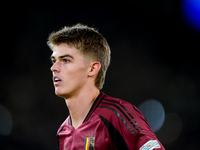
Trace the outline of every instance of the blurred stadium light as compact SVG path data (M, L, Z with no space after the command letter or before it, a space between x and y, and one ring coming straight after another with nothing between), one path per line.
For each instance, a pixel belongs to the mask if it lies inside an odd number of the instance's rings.
M162 144L166 144L171 143L178 139L182 131L182 121L180 117L177 113L167 113L165 117L165 121L162 127L156 134L156 135L161 142Z
M186 24L190 26L190 28L194 29L196 31L200 32L200 0L182 0L182 13L183 17L186 22Z
M2 135L6 136L10 134L11 133L12 125L13 123L12 118L10 113L4 106L0 105L0 135Z
M154 99L148 99L148 100L144 102L140 105L139 104L138 108L142 113L147 120L151 127L154 132L158 131L162 126L164 122L165 118L165 112L163 107L161 103L158 101Z

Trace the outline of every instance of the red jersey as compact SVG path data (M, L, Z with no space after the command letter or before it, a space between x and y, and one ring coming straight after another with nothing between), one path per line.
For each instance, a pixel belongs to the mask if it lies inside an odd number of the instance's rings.
M132 104L120 99L110 97L101 92L99 96L97 97L85 119L81 125L75 130L72 125L70 115L60 127L57 133L57 138L58 136L60 150L154 150L164 150L164 148L155 135L151 129L148 123L144 117L138 109Z

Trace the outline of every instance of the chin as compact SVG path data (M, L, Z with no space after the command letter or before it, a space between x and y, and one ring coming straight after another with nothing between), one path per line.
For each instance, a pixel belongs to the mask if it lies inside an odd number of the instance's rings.
M65 99L69 97L69 94L65 93L67 92L63 92L56 90L55 89L55 94L60 97L65 98Z
M60 91L56 90L55 89L55 94L60 97L63 97L64 93Z

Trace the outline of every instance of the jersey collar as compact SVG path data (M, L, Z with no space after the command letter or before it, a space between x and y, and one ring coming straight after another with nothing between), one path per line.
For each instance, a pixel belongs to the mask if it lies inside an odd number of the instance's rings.
M96 99L95 100L91 108L90 109L90 110L83 122L83 123L88 120L90 119L88 118L90 118L92 114L99 105L101 101L105 96L105 94L104 93L100 91L100 93ZM71 116L69 116L68 125L71 125L72 126Z
M83 123L88 120L89 120L89 119L93 113L99 105L101 101L105 96L105 94L104 93L100 91L100 93L96 99L95 100L91 108L90 109L90 110L83 122Z

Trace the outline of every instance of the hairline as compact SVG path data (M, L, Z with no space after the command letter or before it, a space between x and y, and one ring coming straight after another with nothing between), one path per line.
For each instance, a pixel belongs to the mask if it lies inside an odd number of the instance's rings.
M74 44L70 44L63 42L59 42L61 43L54 43L56 44L50 43L50 48L53 53L55 51L52 49L56 46L64 45L68 47L69 48L75 48L76 49L78 53L84 57L84 61L86 64L97 61L98 62L101 64L98 60L91 56L93 55L89 54L90 55L84 54L84 51L79 48L78 49L75 45L74 47Z

